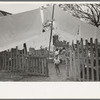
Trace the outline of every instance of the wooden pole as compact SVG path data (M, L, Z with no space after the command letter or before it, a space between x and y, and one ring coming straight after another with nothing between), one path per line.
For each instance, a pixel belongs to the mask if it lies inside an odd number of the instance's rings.
M54 13L54 6L56 5L53 4L52 12L52 16L51 27L50 39L49 44L49 49L48 58L49 60L50 53L50 49L52 36L52 31L53 25Z

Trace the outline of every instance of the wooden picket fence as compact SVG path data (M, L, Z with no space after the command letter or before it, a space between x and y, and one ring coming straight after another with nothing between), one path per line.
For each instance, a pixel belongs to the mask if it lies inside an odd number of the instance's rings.
M99 81L100 79L100 45L97 39L96 38L93 42L93 40L91 37L90 42L88 42L88 40L83 41L83 39L82 39L75 44L76 43L72 43L72 45L69 45L67 49L67 59L66 57L67 61L66 59L67 63L67 78L69 78L75 81Z
M28 53L26 54L22 52L24 51L19 52L21 51L18 50L16 48L14 52L10 51L6 51L0 52L0 70L4 70L10 72L29 73L27 74L37 75L48 76L48 64L47 57L43 56L37 56L29 55Z

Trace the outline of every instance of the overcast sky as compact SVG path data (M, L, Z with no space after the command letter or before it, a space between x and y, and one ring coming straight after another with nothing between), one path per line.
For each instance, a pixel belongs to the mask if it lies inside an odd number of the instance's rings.
M26 2L22 3L9 3L5 2L7 3L0 3L0 10L6 11L12 13L13 14L22 12L34 9L41 7L41 6L47 4L45 3L33 3L35 2L31 3L24 3Z

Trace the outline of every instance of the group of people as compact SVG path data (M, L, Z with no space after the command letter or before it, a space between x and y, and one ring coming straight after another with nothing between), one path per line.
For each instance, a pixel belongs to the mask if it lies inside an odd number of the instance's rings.
M60 50L57 48L54 55L54 66L55 64L56 73L60 73L60 69L59 66L61 62L61 60L60 55L63 54L64 56L65 52L65 48L60 49Z

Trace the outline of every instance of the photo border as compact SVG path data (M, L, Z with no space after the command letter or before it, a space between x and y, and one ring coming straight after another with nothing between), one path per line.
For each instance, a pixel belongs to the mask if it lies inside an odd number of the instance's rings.
M41 100L45 100L43 99L51 100L55 99L60 100L64 99L69 100L89 100L89 99L91 100L100 99L100 91L99 87L100 83L98 82L94 83L96 82L82 82L84 83L80 82L67 82L69 83L63 82L29 82L31 83L27 82L0 82L0 100L12 100L10 99L15 100L36 100L34 99ZM71 0L72 1L68 0L41 0L43 1L39 0L0 0L0 2L70 2L68 1L73 2L93 2L100 1L100 0ZM41 96L44 94L41 95L41 92L45 92L43 93L46 95L49 95L47 97L45 97ZM27 95L28 93L32 94L27 97L27 96L24 97L21 93L25 95ZM52 94L48 94L48 87L51 87L49 88ZM65 92L65 95L61 95L61 97L59 97L60 94L62 93ZM54 93L58 93L58 98L57 95L53 97ZM40 91L40 93L38 89L41 88L45 90ZM74 93L78 94L77 96L73 95ZM69 92L70 94L70 96L66 96L68 95ZM12 97L8 97L10 96L12 95ZM83 95L81 94L82 92L83 94ZM33 93L33 96L30 96L32 95ZM95 94L95 96L92 95ZM45 87L45 89L44 88L42 87ZM37 83L38 85L36 85ZM15 94L15 98L14 96ZM72 94L72 98L71 96ZM78 96L79 94L79 98ZM39 85L39 88L38 87Z

